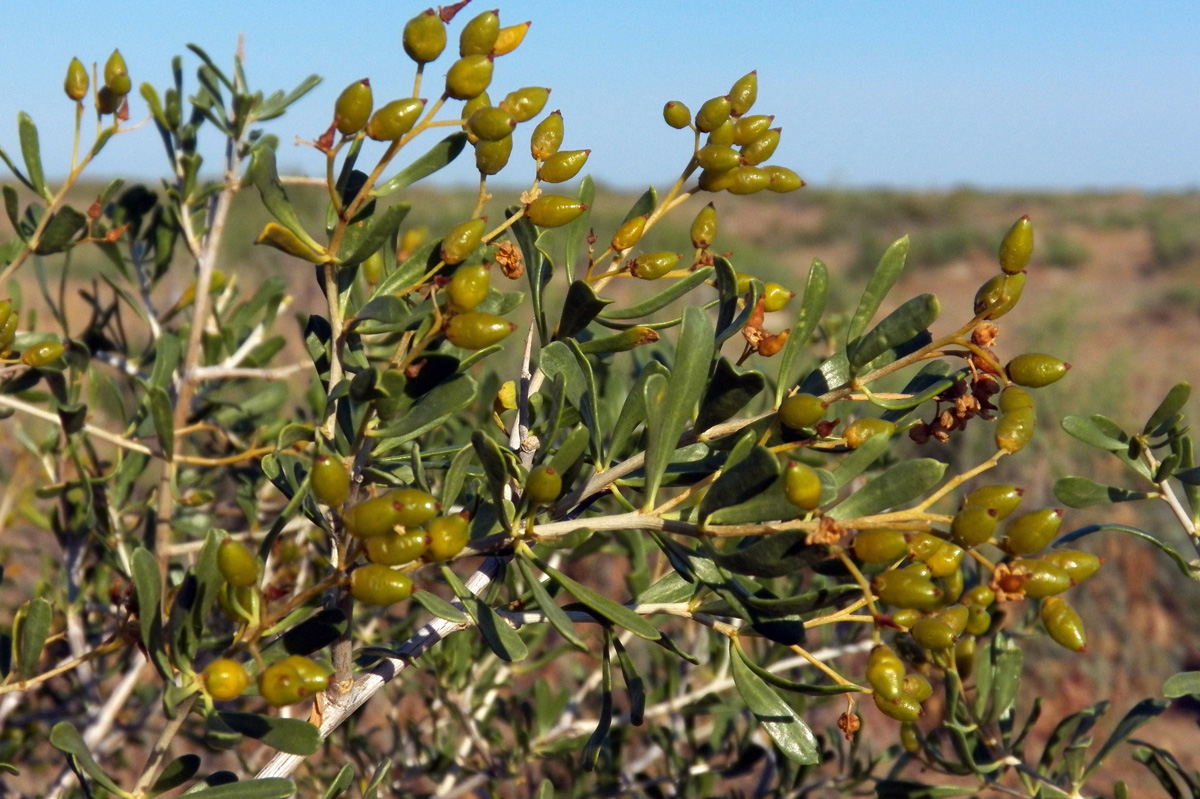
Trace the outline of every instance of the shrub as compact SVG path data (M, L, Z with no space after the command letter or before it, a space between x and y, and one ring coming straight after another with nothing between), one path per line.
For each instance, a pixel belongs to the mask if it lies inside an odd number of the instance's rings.
M1084 763L1099 704L1063 719L1039 759L1024 749L1040 704L1016 711L1025 637L1045 634L1071 651L1087 645L1069 590L1100 563L1064 546L1101 529L1121 529L1163 548L1189 576L1191 563L1145 532L1110 524L1060 533L1062 509L1021 507L1022 488L988 484L986 472L1022 450L1034 432L1036 388L1065 376L1068 366L1047 354L1002 354L995 337L1024 290L1033 229L1025 216L1005 236L996 277L935 336L939 300L923 293L874 321L907 262L908 238L887 246L853 309L826 309L831 271L815 260L791 301L711 249L720 214L704 206L674 249L647 251L638 241L692 195L798 190L797 174L768 162L779 134L758 116L755 72L691 111L672 100L663 115L680 133L685 168L668 192L647 191L610 231L591 229L592 181L567 196L544 184L576 174L587 160L538 86L487 95L528 26L504 26L490 10L464 23L444 88L424 73L441 56L454 7L420 14L403 28L404 51L417 63L413 92L384 104L385 86L355 78L311 148L327 166L325 228L303 223L275 166L276 139L255 127L297 103L318 79L270 94L250 88L240 62L228 73L198 48L197 86L185 85L180 58L171 87L138 89L166 149L169 176L158 191L114 181L83 211L65 198L113 135L129 135L130 70L115 52L96 87L73 61L65 86L81 120L91 99L100 131L58 188L46 183L34 120L18 118L22 169L5 156L23 189L3 188L15 236L0 248L10 300L0 305L0 343L9 355L0 392L12 454L6 501L29 544L3 584L13 623L2 643L0 764L17 790L88 795L147 796L182 788L198 798L381 795L658 793L667 782L688 796L752 788L757 796L809 795L818 789L922 797L943 776L971 793L995 785L1028 795L1078 795L1098 764L1166 702L1141 702ZM1066 432L1113 454L1149 485L1132 490L1069 477L1055 487L1064 505L1161 498L1194 537L1199 477L1181 413L1188 389L1181 383L1135 436L1100 416L1067 418ZM457 157L473 157L480 171L478 202L468 215L447 215L426 233L406 224L405 191ZM221 259L234 197L253 189L271 216L255 241L288 256L290 274L260 275ZM920 445L956 441L966 426L990 426L996 447L957 474ZM489 177L521 166L542 179L503 209L489 195ZM198 136L225 141L220 181L203 179ZM74 252L100 251L102 288L72 278ZM1147 745L1136 756L1169 780L1171 756ZM882 753L858 746L865 725L893 744ZM1195 675L1179 675L1168 688L1175 697L1197 691ZM792 320L787 329L764 313L766 296ZM191 281L179 297L168 288L182 273Z

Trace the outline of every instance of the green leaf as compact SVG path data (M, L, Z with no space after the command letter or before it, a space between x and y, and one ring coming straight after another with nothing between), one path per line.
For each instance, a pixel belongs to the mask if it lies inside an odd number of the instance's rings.
M1088 418L1074 415L1070 415L1063 418L1061 425L1066 432L1082 442L1098 448L1114 452L1125 450L1128 446L1129 438L1109 420L1103 417L1095 416Z
M244 781L237 781L215 786L184 794L191 799L285 799L295 793L295 785L291 780L283 778L264 778Z
M428 591L416 591L412 594L411 599L433 615L437 617L456 624L468 624L469 618L466 614L443 599Z
M948 464L932 459L926 458L909 460L894 464L830 511L827 515L836 519L846 519L872 515L898 506L920 497L940 481Z
M343 766L322 795L322 799L336 799L352 784L355 774L355 770L352 764L348 763Z
M449 164L462 152L467 142L467 133L459 132L448 136L387 181L372 188L371 197L383 197L401 190L433 174Z
M469 466L473 457L474 451L472 445L465 445L453 457L443 479L443 483L440 495L440 499L445 507L451 507L456 503L465 483Z
M865 289L858 307L850 321L846 331L846 350L851 351L858 347L860 338L885 298L898 279L904 268L909 247L909 238L905 236L895 242L886 250Z
M766 381L762 373L755 371L740 373L723 357L718 359L713 376L706 389L700 404L695 426L698 432L706 431L713 426L731 418L759 394L766 387Z
M741 660L752 672L766 683L791 692L812 696L828 696L856 692L867 692L865 688L854 684L842 685L821 685L802 683L789 680L754 663L742 653Z
M759 495L743 503L715 511L708 520L710 524L748 524L775 521L785 521L797 518L802 514L798 508L787 501L784 491L784 479L782 475L778 480ZM816 469L821 485L820 506L826 506L837 497L837 488L834 484L832 474L822 469Z
M848 360L844 352L839 352L821 363L819 367L813 370L801 381L800 391L820 396L847 384L851 378Z
M750 451L749 455L721 474L708 489L700 505L699 515L701 519L706 519L717 510L739 504L760 494L780 477L781 471L778 457L765 447L757 446Z
M550 623L559 633L566 640L579 650L586 652L590 650L576 631L574 624L567 615L551 596L534 573L528 561L523 557L516 557L515 561L524 583L529 589L537 606L541 609Z
M1155 437L1165 434L1170 430L1175 417L1185 406L1190 396L1190 384L1186 382L1181 382L1172 387L1148 420L1143 429L1143 435Z
M247 713L223 711L218 714L221 720L230 728L241 734L258 740L264 744L280 751L303 756L312 754L320 748L322 741L319 730L316 726L300 719L285 718Z
M570 285L564 302L561 316L555 335L556 339L572 338L587 327L591 322L613 300L600 298L587 282L575 279Z
M866 471L870 466L890 449L892 433L879 433L869 438L843 459L838 464L831 472L835 486L840 490Z
M1169 701L1161 699L1145 698L1128 711L1096 754L1083 774L1085 778L1093 773L1113 751L1118 746L1131 736L1137 729L1155 718L1167 709L1170 705Z
M644 682L627 650L618 638L614 637L613 642L618 657L618 661L629 696L630 708L629 714L631 723L635 726L641 726L644 720L645 702L646 696Z
M99 785L119 797L131 797L129 793L121 789L93 759L82 736L76 728L69 721L60 721L51 728L49 739L51 745L70 756L72 760L72 766L77 772L81 771L89 776Z
M767 536L744 548L725 553L717 552L712 555L714 561L723 568L734 573L758 577L779 577L795 574L830 556L828 548L822 545L810 545L806 543L807 532L802 530L791 530Z
M284 113L287 108L301 98L320 83L322 78L315 73L306 78L290 92L285 95L280 91L273 92L269 97L260 104L253 117L257 121L265 121L276 118Z
M889 350L900 346L927 330L936 319L940 310L940 305L935 295L927 293L908 300L886 317L874 328L861 337L858 343L849 353L848 359L852 371L857 373L864 366Z
M53 215L45 227L35 249L36 254L50 254L63 252L74 243L78 234L84 231L87 225L87 218L84 214L69 206L64 206Z
M882 417L890 421L897 421L907 415L906 412L921 405L947 390L966 375L968 370L964 369L951 375L939 376L929 373L918 374L904 389L902 393L910 395L902 399L883 399L872 393L867 385L861 387L871 403L890 412ZM935 362L944 366L944 361Z
M647 190L641 194L628 211L621 223L622 224L636 217L652 213L657 206L658 199L656 190L654 186L649 186Z
M630 441L636 428L646 420L645 391L646 384L652 375L658 375L665 380L668 373L665 367L657 361L651 361L641 371L630 387L615 424L611 427L611 435L608 448L609 457L621 457Z
M607 310L596 317L599 322L637 319L660 310L712 278L715 272L712 266L704 266L678 280L672 280L667 288L635 304Z
M258 190L264 205L276 220L295 235L310 249L316 252L324 252L325 248L308 234L289 199L277 172L275 151L271 146L261 145L254 148L251 155L251 162L247 172L247 178Z
M794 383L798 380L800 359L806 352L813 334L824 312L828 293L828 268L820 259L814 258L811 264L800 307L788 339L780 356L779 378L777 386L774 405L778 407Z
M29 601L25 606L19 625L14 624L14 636L16 647L16 672L19 679L24 680L31 678L38 672L38 666L53 618L53 610L49 601L40 597Z
M731 673L736 687L748 708L784 755L794 762L803 765L812 765L820 762L820 748L813 733L792 707L780 698L748 665L748 659L739 646L731 642L730 663Z
M1177 673L1165 681L1162 688L1163 695L1171 700L1187 696L1200 695L1200 671Z
M678 443L705 389L715 346L714 333L708 314L693 305L684 310L683 323L678 337L674 363L664 391L652 403L647 400L647 410L656 405L656 413L647 414L650 434L645 460L645 494L642 507L646 512L653 509L658 489ZM647 384L647 392L651 389L653 381Z
M555 452L548 465L560 474L568 474L587 450L591 441L591 431L585 426L581 425L574 428Z
M528 648L517 632L484 601L469 590L448 566L442 566L442 574L477 626L490 649L502 660L509 662L517 662L528 656Z
M46 185L41 160L39 138L37 128L30 116L23 111L18 114L18 128L20 144L28 178L32 188L37 194L48 201L53 198Z
M1039 762L1039 769L1047 770L1063 755L1064 751L1069 752L1077 744L1089 741L1088 734L1099 720L1107 711L1110 705L1109 701L1101 701L1062 719L1049 736Z
M577 200L587 206L584 211L567 225L564 232L565 246L565 256L563 264L568 281L574 281L574 260L579 257L586 236L591 229L591 214L595 199L595 185L591 175L585 175L580 182L577 194Z
M628 630L638 636L652 641L660 638L660 633L654 625L624 605L620 604L577 582L556 569L541 561L535 561L540 569L593 612L618 626Z
M162 633L161 580L157 558L143 547L137 547L131 555L132 572L131 576L139 606L139 620L141 639L152 661L164 679L171 680L171 668L165 651Z
M544 346L550 339L543 296L543 292L552 275L552 265L538 246L538 230L523 214L509 229L509 234L518 245L526 266L526 273L530 287L530 299L540 340ZM506 219L510 219L520 210L520 206L512 206L505 211Z
M199 770L202 760L197 754L185 754L168 763L149 791L151 796L178 788L192 778Z
M585 771L593 771L596 766L601 748L607 739L612 722L613 701L611 661L610 649L608 643L610 636L606 636L603 651L601 670L601 680L602 702L597 727L588 739L581 756L581 764Z
M386 243L394 238L399 227L411 208L408 203L399 203L389 207L381 214L377 214L372 220L366 233L357 239L352 250L341 259L341 266L348 267L360 264L383 247Z
M998 635L992 641L989 655L993 663L990 696L991 702L988 715L982 720L986 723L991 723L1005 715L1011 708L1015 700L1024 658L1023 650L1014 643L1008 636Z
M970 786L931 786L923 783L904 780L882 779L875 784L875 799L947 799L951 797L968 796L974 796L978 794L978 788ZM1040 799L1049 799L1048 796Z
M374 433L382 440L374 452L377 456L421 435L438 426L474 402L476 391L476 382L468 375L458 375L441 384L426 394L405 414L398 421Z
M1068 476L1057 481L1053 489L1055 497L1069 507L1082 508L1097 505L1146 499L1154 496L1154 494L1138 492L1098 483L1086 477Z
M33 186L27 178L11 159L7 152L0 148L0 158L18 180L32 190L34 190ZM14 228L18 226L14 221ZM15 190L13 195L15 198Z
M1108 523L1096 525L1090 525L1073 531L1061 537L1054 542L1054 548L1060 547L1089 535L1105 530L1112 530L1126 533L1146 541L1157 547L1172 559L1182 574L1194 580L1200 580L1200 566L1194 564L1170 546L1156 537L1152 534L1142 530L1124 525Z
M170 398L165 389L159 386L151 385L146 387L145 399L159 440L159 445L168 460L173 456L174 448L174 426L173 411Z

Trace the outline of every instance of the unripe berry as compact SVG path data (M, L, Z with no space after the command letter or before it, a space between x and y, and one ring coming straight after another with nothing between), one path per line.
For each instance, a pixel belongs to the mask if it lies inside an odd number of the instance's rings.
M1034 599L1042 599L1062 593L1069 589L1072 584L1069 574L1063 569L1048 561L1040 559L1015 559L1010 565L1015 570L1023 570L1027 572L1025 579L1021 586L1027 597Z
M781 138L781 128L773 128L768 130L751 142L741 147L740 154L743 163L756 165L768 160L774 153Z
M492 80L493 63L490 57L484 54L475 54L462 57L452 65L447 73L445 91L449 98L461 100L469 100L486 91Z
M717 193L728 190L734 183L736 176L736 169L729 169L720 171L706 170L702 170L698 178L698 184L701 190L713 193Z
M827 408L826 404L817 396L805 393L797 393L787 398L781 403L778 413L779 421L785 426L793 430L799 430L814 427L825 415Z
M758 84L756 71L752 71L735 82L730 91L728 97L730 104L730 114L740 117L748 111L756 101Z
M1056 536L1062 521L1063 510L1054 508L1046 508L1021 515L1009 522L1005 530L1006 537L1003 546L1009 552L1020 555L1038 552L1048 546Z
M412 592L412 581L407 575L380 564L371 563L355 569L350 578L350 594L357 601L367 605L385 607L408 598Z
M259 693L270 705L278 707L292 704L302 701L306 694L303 677L293 664L286 659L270 665L261 672L258 678Z
M1000 246L998 257L1001 268L1005 273L1014 274L1024 270L1031 256L1034 246L1033 232L1030 217L1026 214L1016 221L1005 236Z
M493 58L508 54L516 49L522 42L531 24L529 21L521 24L501 28L490 53Z
M373 98L369 80L365 78L350 84L339 96L335 105L335 123L338 131L344 135L356 134L365 127L371 115L373 104Z
M1002 274L992 277L979 288L975 296L973 307L975 315L985 320L997 319L1008 313L1020 299L1025 283L1025 274L1021 272L1013 275Z
M731 104L727 95L708 99L696 113L695 120L696 129L702 132L709 132L721 126L730 117Z
M726 119L720 126L709 132L705 144L720 147L732 147L735 135L734 122L732 119Z
M981 507L966 507L954 516L951 526L951 538L958 545L965 548L973 548L990 540L997 524L997 514L994 509Z
M205 690L214 700L221 701L231 700L243 694L249 683L249 679L244 667L239 662L225 658L214 661L207 665L200 676Z
M1034 409L1034 401L1031 395L1021 387L1017 386L1009 386L1001 392L998 408L1002 413L1006 414L1021 408Z
M548 505L557 499L562 490L562 478L552 467L544 465L532 470L527 479L525 487L525 494L533 505Z
M903 693L903 683L905 675L905 669L902 661L888 645L877 645L871 651L868 658L865 676L868 683L876 694L890 700L897 700Z
M1006 365L1005 370L1010 380L1017 385L1032 388L1040 388L1051 384L1062 378L1072 366L1052 356L1040 353L1025 353L1015 357Z
M972 491L964 498L963 507L977 507L990 508L996 511L997 519L1005 519L1018 507L1024 494L1024 490L1016 486L1008 485L990 485L981 487Z
M59 341L44 341L32 345L22 353L21 358L22 363L35 368L47 366L59 360L64 352L64 345Z
M536 126L531 137L531 154L534 159L540 161L545 161L559 151L564 135L564 125L561 112L556 110L549 115Z
M407 22L403 30L402 41L405 52L418 64L424 64L436 60L445 48L447 38L445 24L434 9L428 9Z
M815 469L797 461L792 461L788 465L784 475L784 489L785 497L789 503L804 511L812 511L820 505L821 495L821 482L818 474Z
M310 485L314 496L324 505L335 508L340 506L348 499L350 487L350 474L340 459L334 458L321 454L316 457L310 476Z
M916 673L910 673L905 676L902 684L904 693L909 695L918 702L924 702L932 696L933 690L932 686L926 678L920 674Z
M772 282L765 285L763 297L764 303L764 310L767 312L776 312L782 310L795 295L795 292L788 289L776 283Z
M671 128L680 129L688 127L691 120L691 113L687 106L683 103L678 101L670 101L665 104L663 111L664 119Z
M548 99L550 89L542 87L528 87L509 92L499 104L499 108L511 114L517 122L525 122L538 115L544 107Z
M232 539L226 539L219 546L217 556L218 569L223 578L228 584L237 588L246 588L254 585L258 582L259 565L256 557L241 543Z
M770 183L770 175L764 170L755 166L740 166L729 171L733 181L726 187L730 194L741 196L753 194L768 188Z
M465 547L469 538L469 526L467 520L461 515L452 515L435 518L427 525L428 547L425 557L429 562L442 562L457 556Z
M995 441L998 449L1011 453L1017 452L1024 448L1032 438L1036 428L1036 419L1032 408L1019 408L1001 416L997 423L995 434Z
M588 207L587 203L582 203L565 196L549 194L542 194L526 206L526 217L536 226L546 228L561 227L571 222L582 214Z
M506 166L510 157L513 145L513 140L511 136L492 142L481 141L476 144L475 149L476 167L483 176L495 175Z
M492 314L471 311L452 317L444 330L447 339L455 346L469 350L477 350L486 348L502 340L515 329L514 325L499 317Z
M460 56L481 55L486 55L490 54L497 40L500 29L498 14L495 10L483 12L466 23L460 34Z
M912 558L916 561L923 562L934 554L945 543L945 539L924 531L918 531L909 535L907 539Z
M372 114L366 126L366 135L375 141L396 141L411 130L419 118L425 105L425 99L407 98L387 103Z
M458 268L445 289L455 310L462 312L473 310L477 306L487 297L490 287L490 270L486 264L472 265Z
M500 108L490 107L482 107L472 113L466 124L466 129L478 139L484 141L498 141L511 135L517 123L510 113Z
M64 91L70 99L78 102L86 97L90 83L87 70L77 57L71 60L64 83Z
M740 156L737 151L727 146L711 144L699 149L695 156L698 164L704 169L716 172L729 170L741 164Z
M614 235L610 245L613 250L620 252L631 248L636 245L643 235L648 217L648 215L644 214L625 221Z
M756 139L769 129L775 116L757 115L740 117L734 124L733 144L740 147L748 144Z
M1072 651L1084 651L1086 647L1086 635L1082 621L1077 612L1064 600L1058 597L1050 597L1042 604L1041 619L1053 641Z
M1055 549L1041 556L1042 560L1057 566L1066 572L1074 584L1082 582L1094 574L1102 564L1102 560L1094 554L1075 550Z
M390 491L386 496L392 503L396 516L396 523L406 528L413 528L421 526L434 517L440 509L440 505L434 497L422 490L411 488L401 488Z
M383 535L392 531L399 522L390 494L380 496L360 501L346 510L343 516L343 525L348 534L361 538L370 538Z
M655 280L667 274L678 264L681 256L675 253L663 251L646 253L633 260L630 272L636 277L646 280Z
M690 230L690 236L693 247L697 249L707 249L712 243L716 236L718 227L717 216L714 204L710 202L700 209L692 223Z
M855 557L864 563L887 563L894 562L909 554L909 545L903 532L889 529L874 528L859 531L854 537L852 547Z
M114 50L106 62L104 70L104 79L105 85L115 95L120 98L128 94L131 89L131 81L128 75L125 61L118 50Z
M943 591L928 578L907 570L894 570L877 575L872 582L872 591L886 604L899 608L909 608L919 610L929 610L937 607L943 600Z
M423 555L427 548L426 535L424 529L419 528L402 533L392 530L380 536L364 539L368 559L373 563L389 566L401 565L415 560Z
M922 561L929 567L931 578L945 578L957 572L964 555L964 549L951 542L943 542L938 548Z
M914 722L921 716L921 705L914 698L903 693L895 700L887 699L877 693L873 693L873 700L877 708L885 715L893 719L906 723Z
M951 628L943 621L934 617L927 617L915 623L911 629L910 634L915 642L924 649L934 651L948 649L954 646L957 640L957 636Z
M856 449L868 439L878 435L892 436L896 430L896 424L876 417L864 417L856 420L846 427L843 435L846 445L852 449Z
M448 265L454 265L462 262L478 247L486 228L486 218L475 218L459 224L449 230L443 239L440 248L440 256L443 262Z
M297 655L291 655L285 658L282 662L292 667L300 677L301 683L300 692L303 697L314 696L325 691L328 687L330 674L325 668L308 657Z
M799 189L807 184L792 170L778 165L767 165L760 168L768 175L769 181L767 190L777 193L787 193Z
M537 174L539 180L550 183L560 183L574 178L579 172L587 161L591 151L592 150L561 151L549 157L540 167Z

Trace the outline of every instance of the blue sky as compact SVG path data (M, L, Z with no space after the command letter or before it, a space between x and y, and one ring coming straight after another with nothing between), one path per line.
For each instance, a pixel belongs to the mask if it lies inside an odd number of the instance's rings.
M773 161L792 167L814 185L947 189L951 187L1174 190L1200 188L1200 7L1192 0L1134 3L1105 0L1022 2L833 2L690 2L546 0L475 1L451 27L452 47L461 22L499 4L502 24L535 21L522 48L497 62L492 97L526 84L554 88L547 110L560 108L566 121L566 149L592 148L589 170L599 181L629 187L670 181L691 153L689 135L667 128L660 118L663 102L676 98L695 108L753 68L760 74L758 113L773 113L785 132ZM289 88L313 71L326 79L289 114L267 126L282 139L281 166L311 175L321 167L314 152L291 145L297 135L312 139L328 125L337 92L353 80L370 76L378 104L410 92L413 68L398 43L403 22L428 4L407 2L202 2L186 5L131 0L102 12L60 2L21 4L6 10L7 42L0 52L0 146L17 155L15 113L27 110L42 129L47 174L62 174L69 157L72 105L60 91L69 58L103 62L113 47L121 47L136 86L145 79L162 88L168 83L170 58L195 41L221 64L230 63L239 32L246 34L246 70L254 89ZM153 177L166 173L149 126L109 145L93 174ZM435 92L453 53L429 66L425 95ZM530 172L517 156L502 176L524 184ZM473 169L466 158L447 173L447 180L471 182ZM197 62L189 52L184 60L191 87ZM143 101L134 97L133 119L145 116Z

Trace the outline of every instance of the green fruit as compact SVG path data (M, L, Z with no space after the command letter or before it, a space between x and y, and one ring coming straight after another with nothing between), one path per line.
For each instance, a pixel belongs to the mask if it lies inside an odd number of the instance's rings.
M426 492L418 489L408 488L399 488L391 491L385 496L390 499L397 519L396 523L406 528L413 528L421 526L433 518L441 507L435 498Z
M319 502L329 507L339 507L348 499L350 487L350 474L341 460L323 454L316 457L310 475L310 486L313 494Z
M698 131L707 133L716 129L729 119L732 104L727 96L721 96L712 98L703 103L695 116L695 125Z
M531 137L531 155L535 160L544 161L558 152L564 137L564 125L561 112L556 110L549 115L536 126Z
M610 246L613 250L619 252L630 249L638 243L644 233L648 215L644 214L628 220L621 225L613 236Z
M915 609L898 609L892 615L892 622L901 628L908 629L919 620L924 617L923 612Z
M872 590L879 599L889 605L899 608L909 608L919 610L929 610L941 605L944 592L928 578L915 573L903 570L885 572L876 576L872 582Z
M894 423L875 417L864 417L856 420L846 427L843 435L846 445L852 449L856 449L870 438L880 435L889 437L895 434L896 428Z
M986 607L979 604L970 604L966 606L968 610L968 620L964 631L969 635L974 636L984 635L990 630L992 619Z
M969 609L965 606L960 604L955 604L942 609L936 614L936 618L943 622L952 630L955 635L960 635L964 630L969 619L970 613Z
M968 507L959 511L952 520L950 533L953 541L960 546L966 548L972 548L980 545L990 540L996 527L998 518L997 513L994 509L982 507Z
M1041 609L1041 619L1052 640L1066 648L1077 652L1086 650L1086 635L1082 621L1077 612L1064 600L1058 597L1051 597L1044 602Z
M479 142L475 147L475 153L476 167L482 176L495 175L506 166L511 155L514 140L511 136L494 142Z
M534 506L547 505L555 501L562 491L562 478L552 467L544 465L536 468L530 472L525 485L525 495Z
M753 194L768 188L770 183L770 175L761 168L754 166L740 166L730 171L731 181L726 190L731 194L741 196Z
M1069 589L1072 584L1070 576L1065 570L1050 562L1040 559L1016 559L1009 565L1015 570L1025 570L1027 573L1021 587L1027 597L1034 599L1042 599L1062 593Z
M1017 452L1024 448L1032 438L1036 428L1036 419L1032 408L1019 408L1019 409L1003 414L997 423L995 434L995 441L998 449L1011 453Z
M730 91L728 97L730 104L730 114L739 117L746 113L755 103L757 95L757 71L752 71L735 82Z
M492 59L485 54L466 55L451 65L446 77L445 94L452 99L469 100L483 93L491 83L493 68Z
M932 576L929 567L922 562L914 562L899 570L901 572L910 576L924 580L930 580Z
M995 601L995 592L987 585L980 584L973 587L965 593L962 599L963 604L970 605L978 605L985 608L991 606Z
M788 465L784 475L784 491L785 497L789 503L802 510L809 511L816 508L820 505L822 489L820 478L815 469L797 461L792 461Z
M411 596L413 588L411 579L405 574L380 564L370 563L355 569L350 576L350 594L357 601L370 606L385 607L404 600Z
M80 101L86 97L90 83L88 73L81 61L76 57L71 60L64 83L64 90L68 97L75 101Z
M1025 269L1034 248L1034 243L1032 227L1029 216L1025 215L1016 221L1005 236L1000 246L998 257L1001 268L1005 273L1012 274L1018 273Z
M396 141L413 128L424 108L426 100L413 97L391 101L373 113L366 125L366 135L375 141Z
M868 657L866 672L866 679L876 694L890 700L896 700L902 695L905 672L903 663L891 648L885 645L878 645L873 648Z
M732 147L734 138L734 120L728 119L715 129L709 132L706 141L706 145L710 145L722 147Z
M922 561L930 568L931 578L945 578L958 571L964 554L963 548L950 542L944 542L931 555Z
M223 658L209 663L200 675L205 690L214 700L225 701L235 699L243 694L249 683L249 679L246 671L242 664L231 659Z
M716 236L718 227L717 216L714 204L710 202L699 210L691 225L690 238L693 246L697 249L707 249L712 243Z
M997 519L1001 520L1007 518L1019 505L1024 494L1024 490L1018 487L1010 485L988 485L974 490L965 497L963 503L963 508L972 507L990 508L996 511Z
M739 147L750 143L767 131L774 120L774 116L760 115L740 117L734 125L734 131L733 144Z
M429 9L406 22L403 30L402 39L403 48L410 58L420 65L436 60L445 48L447 38L445 24L434 9Z
M797 173L785 167L774 165L768 165L761 168L768 175L769 181L767 189L776 193L787 193L798 189L806 185Z
M1012 520L1005 529L1006 538L1002 545L1009 552L1020 555L1035 553L1043 549L1051 543L1056 536L1062 521L1063 509L1047 508L1024 514Z
M646 280L657 280L669 272L678 264L681 255L670 252L661 251L643 254L632 261L631 273L636 277Z
M32 345L22 353L21 360L24 364L36 368L47 366L59 360L64 352L64 345L59 341L44 341Z
M401 533L394 529L382 535L365 539L365 547L368 559L373 563L388 566L402 565L414 561L423 555L427 548L426 535L424 529L419 528Z
M702 170L698 178L698 185L701 190L713 193L717 193L728 190L730 186L732 186L736 176L734 169L720 171L706 170Z
M926 678L920 674L914 673L910 673L904 677L902 685L904 693L910 696L918 702L924 702L932 696L933 690L932 686Z
M577 175L587 161L591 151L590 149L571 151L561 151L547 158L539 168L537 175L539 180L550 183L560 183L571 179Z
M499 108L491 107L482 107L472 113L466 124L467 131L482 141L498 141L510 136L515 128L517 123L510 113Z
M335 104L335 122L337 130L344 135L356 134L365 127L371 115L373 104L372 90L368 79L364 78L353 83L341 92Z
M361 272L365 280L369 286L375 286L382 280L385 268L385 261L381 250L373 253L361 264Z
M259 575L259 566L257 558L241 543L232 539L224 539L219 546L217 556L218 569L223 578L228 584L237 588L247 588L257 584Z
M308 657L297 655L290 655L281 662L292 667L299 676L301 681L300 692L301 696L314 696L327 690L329 684L330 674L325 668Z
M455 226L449 230L442 240L439 253L442 261L447 265L456 265L465 260L479 245L486 228L486 218L475 218Z
M727 146L710 144L699 149L696 153L696 161L704 169L716 172L726 171L740 165L741 161L738 152Z
M909 554L909 545L903 532L895 530L875 528L858 531L853 540L852 547L855 557L863 563L888 563L896 561Z
M244 624L258 617L258 613L260 606L260 594L252 587L236 587L226 583L220 587L217 595L218 601L223 611L229 619L239 624Z
M128 75L125 61L118 50L114 50L106 62L104 69L104 82L106 87L119 98L128 94L131 89L131 81Z
M902 722L899 735L899 741L904 751L911 755L919 755L922 750L922 746L918 729L915 723L911 722Z
M743 163L753 165L761 164L773 155L779 143L781 135L781 128L771 128L757 138L741 147L740 154Z
M1035 409L1034 401L1031 395L1021 387L1017 386L1009 386L1001 392L998 407L1003 414L1007 414L1019 409L1026 408L1031 410Z
M463 312L472 310L486 298L490 289L490 270L487 264L464 266L457 269L446 287L447 293L452 304L456 311Z
M518 123L530 120L542 111L548 99L550 89L541 87L528 87L509 92L499 104L500 108L510 114Z
M935 651L948 649L954 646L958 637L951 627L943 621L934 617L927 617L914 624L909 633L917 644L926 650Z
M689 126L691 119L691 113L687 106L681 102L675 101L670 101L665 104L663 111L663 116L668 125L676 129L681 129Z
M912 534L907 537L912 558L916 561L921 562L932 556L946 543L944 539L926 532L921 531Z
M260 694L270 705L278 707L293 704L302 701L306 694L303 677L298 671L293 663L288 663L286 659L272 664L263 670L258 677L258 686Z
M363 500L347 509L343 515L343 525L347 533L359 538L371 538L391 532L399 522L389 493L381 496Z
M805 393L799 393L786 398L780 406L778 413L779 421L785 426L793 430L800 430L813 427L823 418L828 406L817 396Z
M500 29L498 14L494 10L484 12L468 21L460 33L460 46L459 50L461 56L481 55L489 55L498 37Z
M765 312L776 312L782 310L795 295L795 292L788 289L776 283L773 282L765 284L763 298Z
M893 719L906 723L914 722L921 716L921 705L915 698L902 693L896 700L888 700L876 692L872 697L876 706L883 714Z
M954 649L954 657L955 667L959 674L964 680L970 677L975 666L977 643L974 635L965 635L960 637Z
M973 310L975 315L985 320L993 320L1002 317L1015 307L1021 296L1026 282L1024 272L1013 275L1003 274L994 276L983 284L978 290L974 299Z
M739 272L734 272L737 280L735 290L737 294L745 294L751 290L751 281L755 278L751 275Z
M962 569L955 571L944 577L937 579L936 583L943 591L942 605L959 601L964 589L964 577Z
M520 24L501 28L490 53L494 58L514 51L522 42L531 24L529 21Z
M526 217L536 226L546 228L554 228L563 226L575 220L588 208L588 204L564 196L551 194L542 194L526 206Z
M1035 388L1047 386L1061 379L1072 366L1052 356L1040 353L1024 353L1014 358L1004 367L1010 381L1020 386Z
M427 526L428 548L425 557L429 562L442 562L457 556L465 547L469 538L469 526L467 520L461 515L452 515L435 518Z
M493 314L471 311L451 318L444 331L446 338L455 346L468 350L477 350L486 348L497 343L509 335L516 326Z
M1073 550L1055 549L1043 555L1041 559L1063 569L1069 576L1074 585L1082 582L1094 574L1102 564L1102 560L1094 554Z

